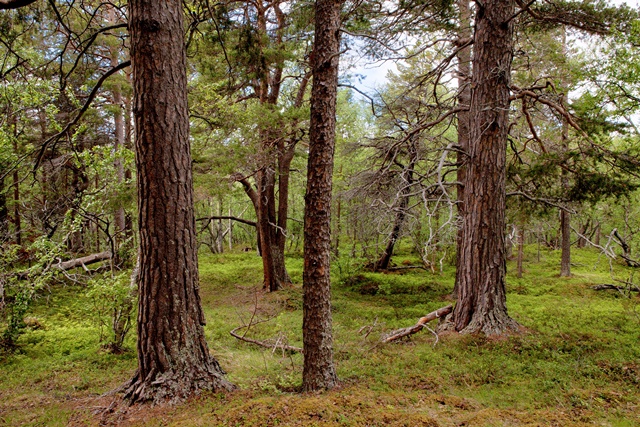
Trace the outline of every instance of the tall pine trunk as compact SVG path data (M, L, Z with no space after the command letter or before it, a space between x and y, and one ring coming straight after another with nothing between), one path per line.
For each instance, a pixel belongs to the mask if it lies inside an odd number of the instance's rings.
M339 36L341 0L317 0L315 7L315 37L311 63L313 76L311 102L310 137L304 221L303 315L303 341L304 349L303 390L314 391L334 388L338 382L333 361L333 349L330 278L331 220L332 174L335 143L336 109L339 53Z
M133 0L129 3L130 11L131 60L133 65L136 163L138 174L138 198L140 237L139 306L138 321L138 370L125 392L125 397L132 402L149 400L157 402L180 400L200 391L230 388L217 361L210 355L203 328L205 322L198 291L198 272L187 101L186 63L182 3L177 0L158 2L150 0Z
M488 0L477 4L470 110L471 123L468 155L464 188L463 244L459 264L457 299L453 320L456 330L465 333L481 332L491 336L519 328L517 323L507 315L505 283L506 266L504 233L505 229L506 169L506 147L508 130L509 90L513 43L513 23L514 3L510 0Z
M457 164L457 198L458 226L456 241L457 250L456 265L456 277L453 294L456 297L459 284L459 278L461 254L464 243L462 222L465 214L464 203L464 195L465 167L467 152L469 145L469 111L459 111L457 115L457 131L458 141ZM458 95L458 108L468 109L471 97L471 46L459 49L457 54L458 68L457 73ZM471 14L468 0L457 0L459 15L458 48L464 45L472 38L470 18Z
M560 211L561 235L561 266L560 277L571 277L571 217L570 213L563 209ZM562 149L565 153L569 151L568 126L567 120L563 117L562 122ZM569 181L568 172L563 168L561 172L561 184L564 191L568 191L569 185ZM563 28L563 41L562 39L563 54L566 58L567 53L566 28ZM568 98L566 92L563 95L563 104L568 106ZM564 80L565 91L568 85Z

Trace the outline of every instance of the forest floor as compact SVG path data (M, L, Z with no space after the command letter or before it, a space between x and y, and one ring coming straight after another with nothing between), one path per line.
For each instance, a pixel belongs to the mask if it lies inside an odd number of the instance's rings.
M573 278L559 278L559 252L528 246L522 280L510 273L507 282L509 312L526 330L522 334L502 339L453 335L437 337L426 330L401 343L380 345L381 334L414 324L422 315L451 303L454 268L445 263L442 273L411 269L392 274L369 273L357 268L363 261L347 256L333 263L333 306L335 341L335 359L341 386L333 391L316 394L300 394L302 356L259 347L232 338L229 330L252 321L271 319L250 328L246 336L261 340L272 339L301 347L302 294L301 289L302 258L293 256L286 260L295 285L278 293L266 294L260 289L261 263L255 253L201 254L201 295L208 323L205 329L211 350L239 389L231 393L210 393L172 407L124 406L118 395L108 394L132 376L136 367L134 336L128 338L126 353L117 356L100 350L100 326L97 303L83 287L54 285L40 298L29 313L31 325L20 338L18 352L0 357L0 426L82 426L86 425L153 426L640 426L640 299L636 293L591 290L591 285L629 279L631 271L615 263L612 270L607 259L591 250L573 250ZM399 265L417 263L417 258L407 252L393 259ZM509 261L509 271L515 271L515 262Z

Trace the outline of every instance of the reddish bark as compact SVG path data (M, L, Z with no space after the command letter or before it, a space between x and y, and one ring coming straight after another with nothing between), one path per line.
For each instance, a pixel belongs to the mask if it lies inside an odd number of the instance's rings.
M457 156L457 180L459 184L457 188L457 208L459 223L456 240L457 251L456 266L456 277L453 294L457 297L457 289L459 285L460 257L464 244L462 222L465 213L464 206L464 194L465 168L466 157L469 146L469 134L470 130L469 111L458 111L457 120L458 149ZM468 46L459 50L457 54L458 66L457 74L458 94L458 107L469 108L471 96L471 47ZM462 46L472 38L470 18L471 13L468 0L458 0L459 18L458 45Z
M505 228L505 205L506 146L508 129L509 89L513 43L513 21L514 5L511 0L489 0L477 5L470 111L471 122L469 146L464 191L463 243L460 255L457 302L453 315L454 326L457 331L468 333L482 332L488 335L500 334L518 328L517 323L508 316L506 305L505 278L506 269L504 232Z
M182 2L175 0L160 2L149 0L131 0L129 17L135 100L134 112L136 127L136 163L138 174L138 198L140 237L139 306L138 321L138 370L125 392L125 398L132 402L178 400L203 390L229 389L232 385L223 378L223 372L216 360L210 355L203 329L205 321L198 292L198 272L189 134L189 122L187 105L186 66Z
M332 177L335 142L336 110L339 54L339 37L341 0L317 0L315 7L315 34L312 63L313 83L312 88L309 154L305 203L304 228L303 309L303 341L304 349L303 390L314 391L334 388L337 384L337 377L333 361L333 349L330 278L331 216Z

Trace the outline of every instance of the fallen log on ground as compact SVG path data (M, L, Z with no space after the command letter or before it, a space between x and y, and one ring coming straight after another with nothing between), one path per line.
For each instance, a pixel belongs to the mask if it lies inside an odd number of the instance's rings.
M625 291L629 290L637 292L640 292L640 288L637 286L630 284L626 286L622 286L611 284L603 284L599 285L595 285L591 287L591 289L596 290L612 290Z
M382 343L388 343L399 339L416 333L422 330L426 325L428 323L434 320L445 316L452 312L454 306L450 305L432 312L421 318L419 320L415 325L410 327L399 329L388 334L382 339Z
M79 267L85 267L88 265L109 259L111 258L111 252L109 251L93 254L87 256L74 259L54 264L54 267L64 271Z
M50 268L65 271L70 270L74 268L81 267L88 271L87 266L102 261L107 260L111 258L111 251L104 251L106 252L97 253L66 261L51 262L44 270L46 271ZM30 274L41 274L42 270L35 271L25 271L14 273L17 278L21 280L25 280L29 278Z
M229 332L234 338L266 348L274 350L278 349L284 351L292 352L303 353L303 348L296 347L287 345L282 343L280 339L274 340L260 341L237 334L237 331L243 328L248 328L252 325L243 325L245 326L240 326Z
M387 270L388 271L398 271L410 269L420 269L427 270L427 268L425 266L421 265L409 265L407 266L388 267Z
M631 258L625 254L624 254L620 256L624 259L627 266L634 268L640 268L640 262Z

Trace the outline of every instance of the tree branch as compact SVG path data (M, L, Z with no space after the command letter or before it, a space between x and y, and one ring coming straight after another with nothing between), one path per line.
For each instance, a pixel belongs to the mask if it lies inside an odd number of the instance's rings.
M22 7L27 6L35 2L37 0L0 0L0 10L7 10L20 8Z
M420 331L425 327L427 323L434 320L445 316L452 312L453 306L449 305L430 313L423 317L413 326L397 330L390 333L382 339L382 343L388 343L409 335L414 334Z
M212 216L208 217L204 217L196 219L196 221L205 221L206 219L207 223L203 226L203 228L209 225L209 223L213 220L231 220L246 224L255 227L257 225L255 221L247 220L245 219L232 216Z
M102 85L110 76L131 65L131 61L127 60L106 72L98 81L89 95L87 100L73 120L66 125L64 129L47 139L41 146L37 155L35 164L33 168L34 172L39 167L43 159L46 150L50 144L58 141L59 139L70 131L72 127L76 125L90 107L98 92Z

